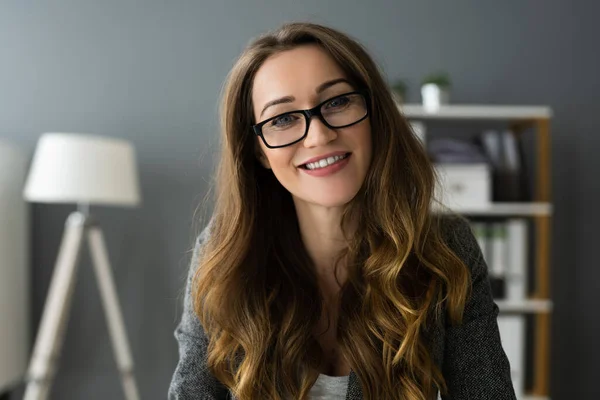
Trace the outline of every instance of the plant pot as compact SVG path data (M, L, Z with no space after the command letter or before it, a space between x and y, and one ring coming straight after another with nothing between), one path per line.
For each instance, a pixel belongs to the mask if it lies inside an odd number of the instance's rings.
M434 111L438 110L441 105L449 103L449 92L448 88L440 86L436 84L431 83L422 85L421 89L422 101L423 107L428 111Z

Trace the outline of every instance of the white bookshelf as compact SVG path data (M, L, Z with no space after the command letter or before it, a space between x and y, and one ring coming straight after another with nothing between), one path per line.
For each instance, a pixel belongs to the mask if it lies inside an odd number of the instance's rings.
M461 104L443 105L435 111L429 111L419 104L404 104L399 106L400 109L407 118L428 119L453 119L482 120L508 120L531 119L549 119L552 115L552 108L545 106L503 105L485 105Z
M551 151L550 128L550 121L553 114L551 107L540 105L445 104L434 111L427 110L420 104L398 104L399 109L407 119L419 121L425 125L430 121L459 122L507 122L512 130L519 134L524 133L530 129L535 141L532 198L531 202L508 203L493 202L485 205L474 207L470 206L454 207L444 210L437 204L432 204L432 211L444 213L449 212L461 214L470 217L512 217L529 219L535 232L535 243L528 249L534 256L534 273L536 298L519 300L494 300L506 322L522 316L513 314L529 314L533 316L533 328L534 342L531 349L533 366L533 379L526 395L518 396L519 400L549 400L550 354L550 321L553 309L553 303L550 296L551 226L553 211L551 196L551 168L550 155Z
M507 313L546 313L551 312L553 308L553 304L551 300L526 299L521 301L507 300L499 300L494 300L497 305L498 305L500 312Z

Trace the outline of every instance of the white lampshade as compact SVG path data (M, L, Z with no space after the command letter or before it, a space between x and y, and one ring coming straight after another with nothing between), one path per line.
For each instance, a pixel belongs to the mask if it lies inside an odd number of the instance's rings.
M35 152L24 191L25 199L32 202L53 203L73 203L126 206L137 206L140 201L139 185L135 151L131 143L124 140L88 134L70 133L44 133L39 140Z

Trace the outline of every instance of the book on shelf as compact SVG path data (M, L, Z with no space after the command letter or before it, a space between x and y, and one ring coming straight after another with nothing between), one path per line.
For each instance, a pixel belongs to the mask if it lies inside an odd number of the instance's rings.
M506 298L509 300L525 300L528 296L528 262L529 258L528 249L528 229L527 220L520 218L513 218L506 221L507 241L507 267L508 265L506 280Z
M490 268L490 278L494 295L499 298L506 298L506 278L508 267L507 268L506 225L502 222L493 222L490 227L491 237L491 253L490 257L491 261Z
M488 239L487 228L487 224L483 222L472 221L471 224L472 229L481 251L483 258L487 265L489 265L488 245L487 244Z
M510 130L499 131L493 130L487 130L482 132L478 140L492 166L492 174L493 188L492 192L494 201L507 202L523 202L531 200L531 196L528 183L527 169L524 162L524 154L523 145L519 136Z
M527 278L529 258L528 247L528 229L527 220L522 218L511 218L502 220L486 221L471 221L473 232L481 249L482 255L488 267L491 289L495 300L522 301L527 298L528 290L528 282ZM510 363L511 377L517 398L523 396L526 386L527 373L526 369L526 362L529 355L527 351L527 316L523 313L500 313L497 320L502 346Z
M525 320L525 315L519 314L500 314L498 317L498 327L503 348L509 361L512 382L517 398L521 398L525 390L525 331L526 327Z
M528 298L528 265L530 261L528 249L528 223L526 219L520 218L511 218L499 221L471 221L473 232L481 249L482 254L488 268L488 274L494 298L511 301L522 301Z

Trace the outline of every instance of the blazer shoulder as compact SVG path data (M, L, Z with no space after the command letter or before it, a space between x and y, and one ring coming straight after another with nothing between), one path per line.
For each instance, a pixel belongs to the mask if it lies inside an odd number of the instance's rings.
M443 215L438 221L441 234L446 243L456 255L464 261L468 266L472 267L481 261L482 254L477 241L475 237L468 219L459 215Z

